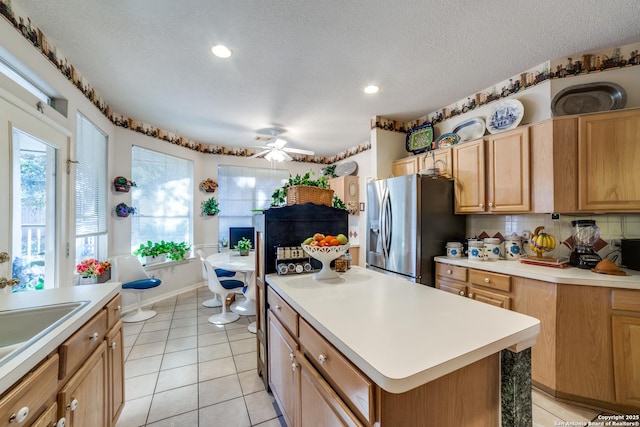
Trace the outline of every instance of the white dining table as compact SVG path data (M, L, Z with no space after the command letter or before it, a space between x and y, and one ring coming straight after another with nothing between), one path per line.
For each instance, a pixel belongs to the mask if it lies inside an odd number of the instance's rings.
M244 282L247 286L247 290L242 293L246 297L239 301L235 301L230 307L232 312L242 315L251 316L256 314L255 299L255 281L254 277L255 267L255 252L251 251L248 256L241 256L238 251L228 250L223 250L222 252L211 254L206 259L213 267L244 274ZM256 326L255 321L249 324L248 329L251 333L256 333Z

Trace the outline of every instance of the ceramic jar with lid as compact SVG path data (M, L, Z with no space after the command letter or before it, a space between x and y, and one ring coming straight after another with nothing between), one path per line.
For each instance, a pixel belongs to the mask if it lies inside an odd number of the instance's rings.
M462 257L463 251L463 244L459 242L447 242L446 247L446 253L447 257L458 258Z
M483 242L485 251L485 259L489 261L496 261L500 259L503 255L503 246L501 240L498 238L484 238Z
M505 260L516 260L520 259L523 251L522 242L522 237L518 236L508 236L505 240Z
M484 261L484 242L480 240L469 240L468 245L468 261Z

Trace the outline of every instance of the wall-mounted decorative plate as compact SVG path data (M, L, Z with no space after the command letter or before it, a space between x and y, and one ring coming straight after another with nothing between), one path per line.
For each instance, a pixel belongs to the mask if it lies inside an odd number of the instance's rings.
M513 129L518 126L524 115L524 108L521 102L516 99L506 99L497 103L492 109L486 120L486 128L491 134Z
M436 140L435 147L433 148L443 148L448 147L454 145L458 143L460 139L457 133L446 133L442 135Z
M356 162L352 161L347 161L337 165L334 171L335 175L339 177L341 176L354 175L357 173L358 166Z
M561 90L554 97L551 104L551 108L553 116L559 116L575 114L579 114L620 109L626 105L627 97L626 92L623 87L615 83L609 82L593 82L595 83L582 84L571 86Z
M430 122L411 129L407 132L406 141L406 151L416 154L426 151L430 148L433 142L433 128Z
M452 132L458 134L459 138L459 142L471 141L482 137L485 133L486 129L484 119L480 117L476 117L461 123L454 128Z

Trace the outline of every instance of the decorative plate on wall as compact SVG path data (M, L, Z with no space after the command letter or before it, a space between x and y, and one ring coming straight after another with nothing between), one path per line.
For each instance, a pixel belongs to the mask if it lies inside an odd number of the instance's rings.
M442 135L436 140L434 148L443 148L451 146L456 144L459 142L459 138L458 134L454 133L446 133Z
M554 97L551 104L551 108L553 116L559 116L575 114L579 114L620 109L626 105L627 97L626 92L623 87L615 83L609 82L593 82L595 83L582 84L571 86L561 90Z
M357 173L358 167L357 163L354 161L348 161L341 163L336 166L334 171L335 175L339 177L341 176L354 175Z
M411 129L407 132L406 141L406 151L416 154L426 151L430 148L433 142L433 128L430 122Z
M524 108L521 102L516 99L506 99L497 103L492 109L490 113L487 117L486 126L488 131L493 134L516 128L522 119L524 114Z
M482 137L486 130L485 123L484 119L480 117L476 117L461 123L454 128L452 132L458 134L460 142L471 141Z

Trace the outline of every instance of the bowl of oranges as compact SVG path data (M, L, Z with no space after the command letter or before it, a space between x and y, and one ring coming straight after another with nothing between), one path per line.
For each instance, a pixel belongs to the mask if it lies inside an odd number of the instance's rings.
M331 279L339 277L337 273L330 268L330 263L345 253L349 249L350 245L347 238L342 233L335 236L331 235L325 235L317 232L314 236L307 238L301 245L304 251L314 258L318 260L322 263L322 269L312 277L319 280Z

